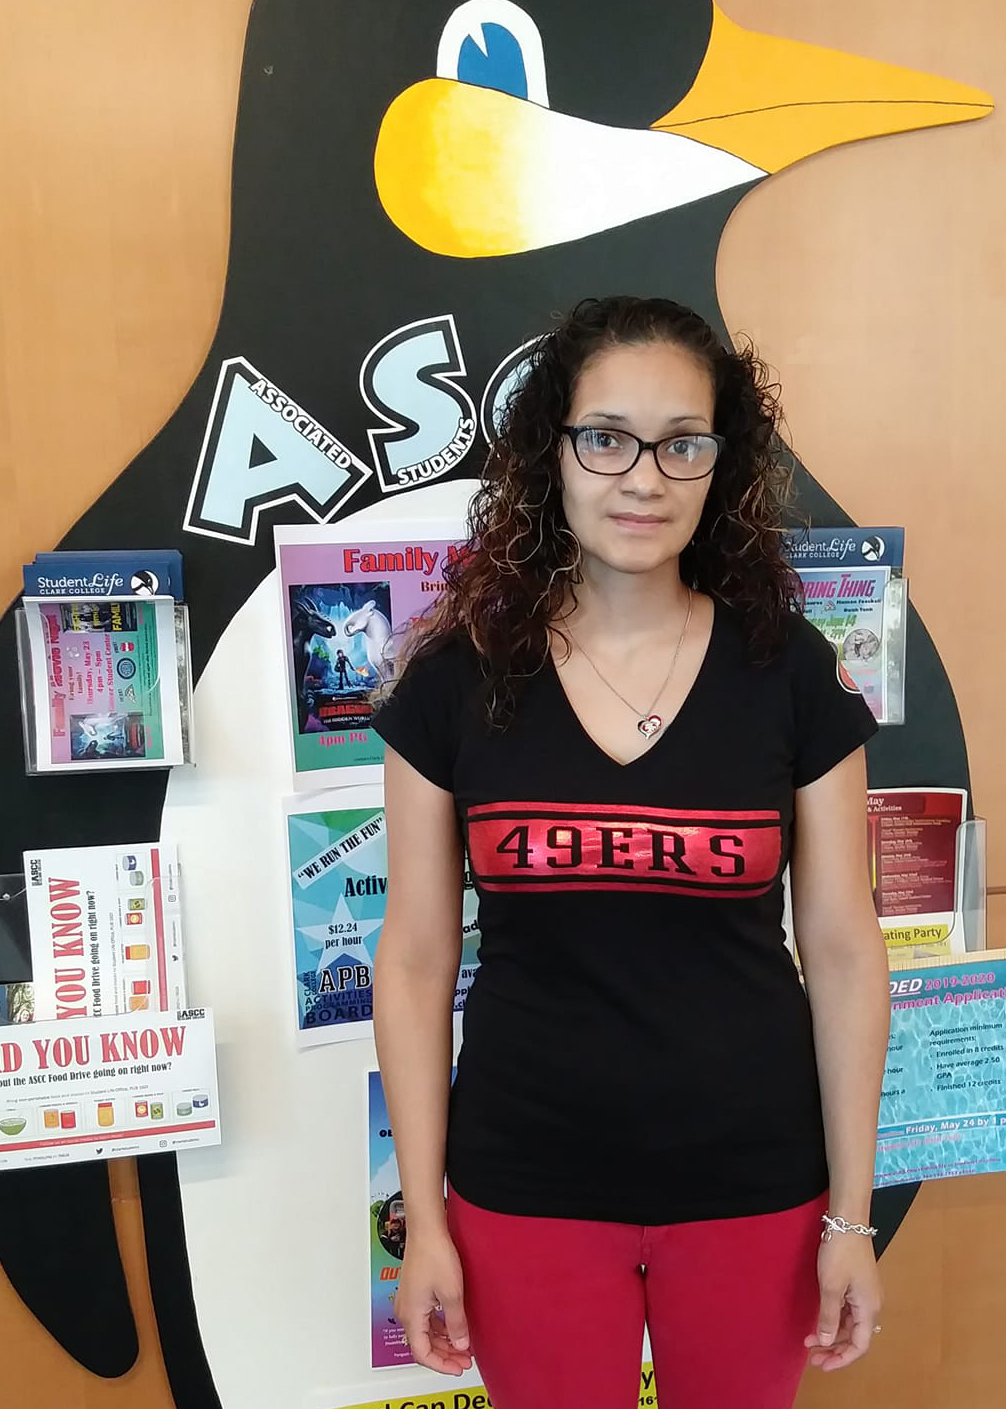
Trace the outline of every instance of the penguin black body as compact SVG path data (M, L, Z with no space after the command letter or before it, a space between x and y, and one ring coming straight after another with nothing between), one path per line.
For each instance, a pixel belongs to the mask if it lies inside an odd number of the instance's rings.
M696 200L666 208L577 239L487 258L452 257L424 249L391 222L375 188L374 152L383 117L399 93L435 73L438 39L455 6L430 0L356 4L319 0L256 0L247 37L234 157L232 226L227 283L219 324L204 367L170 421L68 533L59 547L98 550L156 542L183 551L197 679L230 621L273 566L271 523L305 515L293 504L262 510L254 540L184 528L200 450L224 359L244 357L367 463L375 416L360 394L359 371L373 346L396 328L452 313L475 403L502 358L547 326L550 316L588 294L629 293L666 296L693 306L727 337L715 296L715 262L724 223L759 176ZM103 1163L2 1175L7 1216L0 1220L0 1263L25 1302L70 1354L98 1375L120 1376L137 1356L137 1341L117 1249ZM644 129L684 99L707 63L716 11L710 0L622 0L613 25L609 7L568 0L531 1L524 7L541 36L551 109L609 127ZM0 696L0 765L7 799L0 825L0 872L17 870L26 847L93 845L122 841L125 817L136 840L158 837L167 775L155 773L24 777L17 686L9 669ZM168 1372L178 1409L217 1409L219 1403L200 1342L189 1278L175 1156L155 1155L139 1160L151 1285ZM869 748L870 783L969 787L966 747L951 686L933 643L913 608L909 621L905 725L884 730ZM806 469L796 466L798 501L818 525L845 526L851 520ZM912 1199L913 1185L878 1193L873 1218L889 1240ZM380 478L372 474L339 512L353 512L381 498ZM87 1255L89 1312L84 1317L70 1270ZM618 202L620 170L596 172L600 199ZM13 660L13 608L0 622L0 659ZM479 441L451 474L475 476L484 443Z

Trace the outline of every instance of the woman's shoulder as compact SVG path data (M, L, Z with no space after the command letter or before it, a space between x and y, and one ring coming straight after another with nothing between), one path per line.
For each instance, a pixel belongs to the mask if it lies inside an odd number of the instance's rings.
M738 663L762 673L779 673L790 676L818 670L827 665L834 666L835 650L815 625L796 609L785 612L779 621L774 641L766 647L754 644L751 624L739 607L716 601L716 628Z
M481 677L482 673L479 654L467 631L462 628L452 629L429 634L410 644L405 653L405 660L400 665L392 694L432 688L441 694L459 687L463 690Z

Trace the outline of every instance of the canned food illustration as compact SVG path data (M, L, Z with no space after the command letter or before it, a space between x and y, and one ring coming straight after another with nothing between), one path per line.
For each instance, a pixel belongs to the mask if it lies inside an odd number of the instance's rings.
M164 1107L162 1102L155 1101L150 1103L150 1115L152 1120L160 1120L164 1118Z
M147 1119L149 1112L149 1103L145 1100L136 1100L134 1103L134 1112L137 1119Z
M99 1127L109 1127L114 1125L114 1107L112 1101L100 1101L97 1105L97 1120Z
M190 1100L179 1101L176 1105L176 1114L180 1117L189 1117L192 1113L192 1104Z

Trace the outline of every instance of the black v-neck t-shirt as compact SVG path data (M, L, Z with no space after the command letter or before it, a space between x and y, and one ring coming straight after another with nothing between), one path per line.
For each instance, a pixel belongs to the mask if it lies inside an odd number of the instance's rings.
M374 723L386 742L432 783L453 794L479 902L480 966L469 995L448 1127L447 1175L460 1196L483 1208L511 1214L579 1218L651 1225L781 1211L819 1196L828 1178L810 1012L782 928L782 878L791 849L795 789L815 781L868 739L878 727L861 696L843 683L834 650L804 618L793 616L786 645L770 666L751 663L738 617L717 603L707 654L680 711L642 756L623 766L598 748L578 720L551 661L520 685L514 717L505 730L488 728L479 658L468 640L457 636L413 660Z

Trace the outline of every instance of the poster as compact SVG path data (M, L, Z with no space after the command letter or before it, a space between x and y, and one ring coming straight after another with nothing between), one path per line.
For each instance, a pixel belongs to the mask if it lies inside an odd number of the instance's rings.
M220 1128L212 1014L206 1009L190 1013L131 1015L7 1026L0 1033L0 1170L113 1158L219 1144Z
M114 846L37 851L24 853L36 1018L62 1020L148 1010L173 1011L186 1007L178 864L175 847L164 843L124 843Z
M371 1345L371 1365L375 1369L414 1364L402 1330L394 1316L394 1294L404 1255L406 1236L406 1217L389 1115L379 1071L369 1071L367 1075L369 1182Z
M430 608L442 589L444 564L457 553L463 524L425 520L421 524L402 522L361 525L351 537L345 527L276 526L275 535L284 638L295 789L304 790L334 785L379 781L384 743L371 727L377 692L394 678L397 658L412 622Z
M1006 951L987 951L962 962L930 961L891 971L891 1031L880 1110L875 1187L1006 1170Z
M305 810L305 799L291 799L286 802L298 1039L303 1047L372 1035L372 965L385 912L388 879L386 835L382 791L374 786L325 794L311 798L312 810ZM477 896L466 874L462 918L462 954L453 1008L462 1011L478 965Z
M889 950L921 949L924 957L965 952L965 944L960 895L962 855L959 844L960 828L966 816L967 794L963 789L900 788L868 792L868 832L870 871L875 905Z
M407 1235L406 1216L390 1120L379 1070L366 1073L370 1209L369 1214L371 1335L371 1363L374 1370L414 1364L402 1330L394 1316L394 1297L404 1255Z
M24 599L24 629L27 645L28 713L30 717L29 753L38 771L167 766L186 761L174 600L164 598L90 599L68 601Z
M805 615L835 647L842 676L862 694L878 722L884 723L903 722L904 599L903 580L904 528L886 528L814 529L789 541L786 551L804 586Z
M483 1384L460 1387L442 1377L440 1382L448 1384L446 1388L426 1386L402 1397L358 1400L351 1404L342 1401L337 1407L328 1400L323 1402L323 1409L493 1409L492 1402ZM641 1368L638 1402L639 1409L658 1409L652 1362L645 1362ZM558 1398L554 1409L560 1409Z

